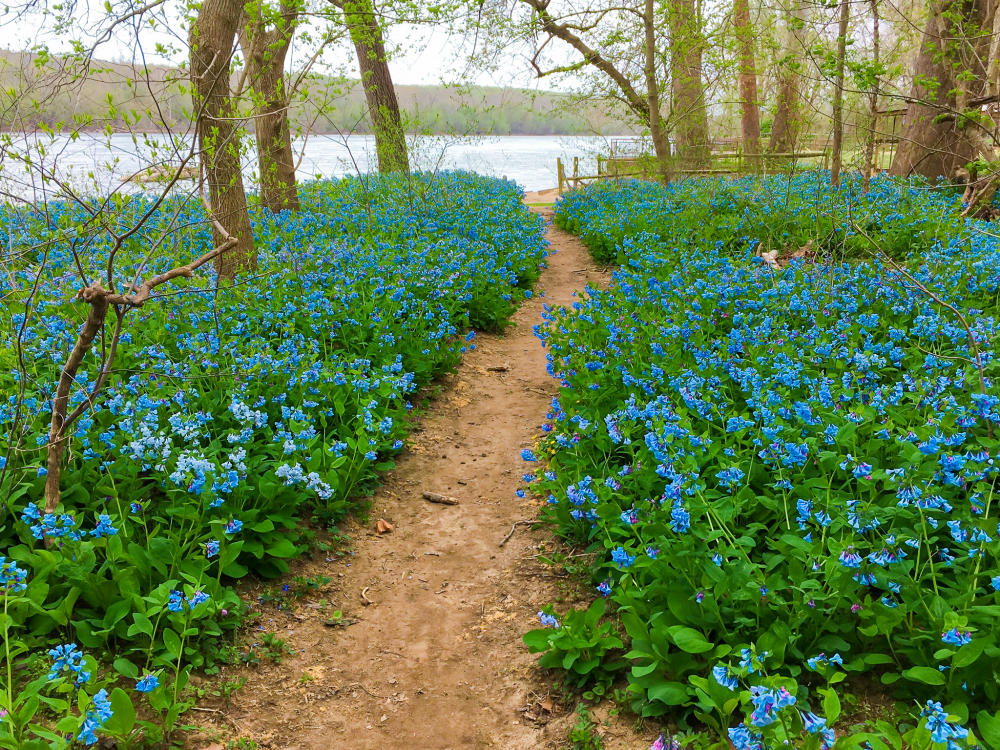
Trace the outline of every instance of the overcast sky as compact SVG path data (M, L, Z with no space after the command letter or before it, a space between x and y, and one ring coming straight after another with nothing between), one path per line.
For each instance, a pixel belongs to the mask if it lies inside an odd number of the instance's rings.
M440 30L425 26L398 25L387 28L387 40L390 47L396 50L390 62L392 76L396 84L430 84L464 82L486 85L540 88L523 54L509 53L503 58L499 73L470 69L465 60L469 47ZM69 50L69 36L53 33L52 23L39 14L33 14L17 19L9 12L0 15L0 46L15 51L25 50L43 44L56 53ZM164 32L142 28L143 49L146 63L181 62L187 53L184 31ZM111 38L97 48L96 58L125 62L133 58L132 49L136 31L125 24L116 28ZM89 46L107 25L103 9L103 0L80 0L76 20L89 31L81 35ZM353 48L346 39L329 48L322 59L334 70L345 70L357 75ZM311 50L293 48L291 64L301 63L311 55ZM156 54L156 43L174 46L174 54L165 56ZM174 29L182 29L180 22L168 24ZM552 82L546 80L544 88L552 88Z

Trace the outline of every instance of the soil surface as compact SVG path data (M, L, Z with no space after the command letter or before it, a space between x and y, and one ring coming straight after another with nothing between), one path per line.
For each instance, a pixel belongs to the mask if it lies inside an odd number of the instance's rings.
M298 561L290 576L321 576L331 579L321 590L287 602L282 610L265 600L251 640L272 632L293 650L277 664L265 657L257 667L228 668L204 687L210 691L242 679L248 681L225 702L217 697L201 702L196 718L206 725L191 747L221 747L235 738L250 738L264 747L439 750L467 748L566 748L568 728L576 722L575 697L561 695L521 641L522 633L539 626L537 611L549 601L590 603L593 592L579 592L561 568L541 564L537 555L558 548L550 532L532 527L541 501L515 496L523 474L533 469L520 458L521 449L532 448L558 385L546 372L545 351L531 329L541 321L542 304L567 305L587 283L602 285L608 279L574 237L549 226L552 254L533 297L524 303L503 335L479 335L455 373L445 378L421 416L407 448L375 494L367 517L347 521L342 530L351 537L350 554ZM608 748L648 748L656 732L634 733L623 720L599 728ZM432 504L422 497L424 490L457 498L457 505ZM331 626L332 610L342 611L342 625ZM392 531L376 533L379 521L389 522ZM595 710L598 720L607 716L608 706Z

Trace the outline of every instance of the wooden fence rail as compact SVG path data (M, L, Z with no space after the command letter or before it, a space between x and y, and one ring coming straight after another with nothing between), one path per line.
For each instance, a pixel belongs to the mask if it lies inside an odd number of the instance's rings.
M752 154L743 153L741 150L711 153L708 161L716 166L696 168L671 167L670 173L679 176L763 174L783 173L794 169L800 160L822 159L822 168L828 168L830 153L829 147L817 150ZM567 174L566 166L561 158L557 159L558 190L576 187L599 180L632 177L647 179L659 177L655 159L651 157L611 157L598 155L597 160L597 174L587 175L580 173L580 157L573 157L572 174Z

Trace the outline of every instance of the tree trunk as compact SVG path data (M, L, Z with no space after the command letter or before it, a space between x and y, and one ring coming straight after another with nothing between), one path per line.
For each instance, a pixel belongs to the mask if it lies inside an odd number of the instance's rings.
M707 112L702 77L702 58L704 42L701 35L700 20L696 11L694 0L670 0L668 6L671 58L672 100L672 113L678 160L687 168L700 168L708 166L710 159Z
M69 400L77 372L98 333L103 329L109 306L106 297L98 296L91 301L87 299L89 306L88 315L68 358L62 369L53 401L48 442L47 465L47 473L45 487L45 513L55 512L61 500L61 490L60 485L62 462L68 438L66 434L66 423Z
M978 107L971 105L971 101L989 91L982 63L990 53L990 35L980 33L971 39L963 27L993 28L993 19L986 0L976 0L966 3L955 0L932 0L920 50L912 68L913 78L909 102L902 124L900 139L890 171L895 176L921 175L932 179L940 176L954 177L978 156L984 133L981 127L962 114L968 112L978 114Z
M297 10L288 0L282 2L281 13L273 29L266 29L260 6L254 9L254 17L249 17L241 30L240 39L255 107L255 127L260 175L262 204L273 213L286 209L295 211L299 210L299 200L297 195L294 154L292 150L288 117L289 96L285 88L284 66L287 53L297 21Z
M835 76L832 112L833 126L832 161L831 166L831 184L835 187L839 186L842 158L844 128L843 111L844 76L846 57L846 41L849 19L849 0L840 0L840 11L837 46L836 72Z
M879 79L877 71L873 78L872 87L868 94L869 102L869 131L866 138L863 177L863 192L868 193L871 178L876 170L875 160L876 140L880 135L876 132L878 124ZM878 0L870 0L873 22L872 60L877 70L880 64L880 22L878 8Z
M215 218L238 241L234 248L215 259L215 267L220 279L233 279L240 271L256 269L257 259L243 184L240 156L240 129L230 90L230 61L243 7L239 0L203 0L189 35L191 77L203 176L208 182L210 208ZM228 238L213 224L213 238L216 245L223 245Z
M795 151L802 125L802 120L799 93L800 77L798 72L801 42L798 28L801 23L801 0L789 0L790 4L785 15L785 29L777 98L777 107L772 125L768 148L770 153L787 153Z
M753 29L750 16L749 0L733 0L733 21L739 56L738 67L741 113L741 139L744 153L752 156L760 153L760 118L758 102L757 77L754 47ZM751 166L760 166L754 161Z
M409 166L406 141L396 94L391 79L381 30L371 0L331 0L343 11L344 21L356 49L362 84L365 93L375 139L380 172L409 172Z
M655 41L654 8L654 0L645 0L643 21L644 27L644 76L646 81L648 114L651 137L660 173L661 180L665 183L669 182L671 157L669 140L666 136L660 105L659 93L660 89L656 76L655 59L656 48Z
M991 41L989 45L989 51L985 83L982 93L989 96L994 100L989 106L989 115L988 126L992 128L989 133L983 128L977 128L974 137L973 151L977 159L981 159L993 165L997 163L1000 155L995 135L995 99L1000 95L1000 10L993 10ZM997 211L993 205L993 200L1000 188L1000 175L995 166L991 166L986 175L978 177L976 165L970 168L970 179L965 198L967 205L962 215L982 219L996 219Z

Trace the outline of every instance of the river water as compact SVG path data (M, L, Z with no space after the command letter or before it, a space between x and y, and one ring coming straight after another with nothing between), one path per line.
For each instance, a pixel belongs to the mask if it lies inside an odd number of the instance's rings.
M7 195L38 200L53 195L54 181L45 182L39 177L42 171L58 177L83 193L105 193L119 185L129 175L155 162L168 163L176 162L173 151L162 138L151 136L134 138L128 134L83 134L73 140L66 136L42 137L31 134L6 134L13 137L13 144L0 162L0 187ZM410 140L411 167L425 171L461 169L514 180L528 191L555 187L557 183L557 158L562 158L570 172L573 157L580 157L580 173L589 174L595 169L596 154L608 151L608 141L600 137L576 136L484 136L480 137L412 136ZM301 159L298 169L299 179L338 177L372 171L377 167L373 137L361 135L313 135L292 145ZM251 152L245 158L245 173L250 189L254 187L256 159ZM28 170L18 156L9 156L20 152L31 153L34 167ZM177 142L182 151L185 143L183 139Z

